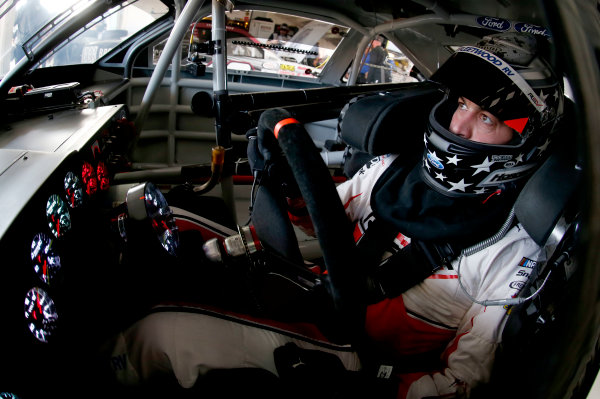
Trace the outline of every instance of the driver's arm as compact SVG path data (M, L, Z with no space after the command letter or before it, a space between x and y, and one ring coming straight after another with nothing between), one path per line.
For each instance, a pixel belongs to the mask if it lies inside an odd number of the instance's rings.
M397 377L400 383L398 397L407 398L436 397L447 395L462 397L477 386L487 383L490 379L496 351L501 342L503 329L508 317L510 308L503 304L505 298L514 298L519 292L519 287L525 284L531 263L522 260L545 260L545 251L536 244L520 226L516 226L501 240L483 250L462 259L460 271L464 291L458 285L458 259L453 262L453 270L438 273L438 277L447 276L447 283L455 280L456 284L445 284L443 278L430 278L401 295L406 311L397 315L412 326L416 321L416 314L424 321L431 320L451 326L453 318L460 317L452 338L445 346L440 358L441 363L431 371L419 373L398 373ZM412 341L424 343L428 336L418 332L426 325L422 324L407 333L401 334L396 338L404 343ZM468 295L480 301L494 300L495 304L477 304ZM437 289L443 285L449 288L444 291ZM430 326L426 331L440 329Z
M371 211L370 202L370 197L372 189L376 181L390 164L396 159L396 155L384 155L375 157L364 165L359 171L354 174L352 178L342 183L337 186L337 191L349 219L354 222L368 218ZM315 236L313 225L302 198L287 198L288 210L288 214L292 223L297 226L308 235Z

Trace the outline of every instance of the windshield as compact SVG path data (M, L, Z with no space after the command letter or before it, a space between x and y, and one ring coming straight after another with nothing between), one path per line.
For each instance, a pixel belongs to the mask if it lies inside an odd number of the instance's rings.
M331 23L285 14L263 11L248 10L227 12L226 40L227 52L227 67L230 72L252 71L291 76L316 78L321 72L331 56L348 32L349 28ZM182 42L182 65L188 65L195 62L203 62L208 69L212 67L212 57L194 52L194 44L199 44L211 40L211 17L206 17L194 22ZM154 53L158 56L164 47L165 41L155 46Z
M92 21L68 38L51 53L41 60L38 66L43 67L94 62L129 37L168 12L168 8L158 0L133 0L118 5ZM26 55L24 48L31 48L39 42L44 40L53 29L67 22L69 18L76 14L93 2L89 0L14 0L3 2L0 6L0 42L1 46L0 61L0 76L4 76L22 58Z

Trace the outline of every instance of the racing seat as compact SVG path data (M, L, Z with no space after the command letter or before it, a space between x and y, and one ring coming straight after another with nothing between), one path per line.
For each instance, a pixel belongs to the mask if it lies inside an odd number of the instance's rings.
M543 397L543 392L536 392L540 385L534 381L544 381L549 370L557 366L549 348L553 347L553 341L563 339L560 332L569 311L569 293L577 268L576 256L581 206L581 185L583 169L579 160L574 138L562 134L554 145L555 151L535 173L523 188L514 206L516 218L534 241L546 250L548 258L546 262L537 262L526 285L520 292L520 298L531 298L521 304L513 306L503 332L501 345L498 349L491 383L475 397L506 397L514 387L505 382L514 378L516 359L529 359L528 366L535 358L535 367L527 367L528 380L535 383L521 385L519 394L525 397Z
M554 340L562 339L560 333L569 305L569 289L577 270L576 253L579 229L580 197L582 170L575 139L560 131L553 146L556 150L534 174L523 188L514 205L515 218L539 246L546 248L548 258L546 262L538 262L520 296L529 299L521 304L512 306L509 317L503 331L502 343L498 350L491 382L472 393L478 398L502 398L514 395L514 386L506 383L515 379L515 363L524 361L528 381L542 380L555 364L549 349ZM423 108L411 107L412 96L405 93L385 93L353 99L343 110L340 116L339 131L340 137L348 146L344 172L349 178L374 156L390 153L400 153L404 156L422 156L422 136L425 126L417 122L426 120L422 109L429 110L440 98L438 93L424 89L415 93ZM521 384L519 391L520 397L543 397L536 391L540 384ZM398 120L406 120L408 124L399 126ZM569 119L571 112L566 112L565 120ZM564 122L564 126L570 126L570 122Z

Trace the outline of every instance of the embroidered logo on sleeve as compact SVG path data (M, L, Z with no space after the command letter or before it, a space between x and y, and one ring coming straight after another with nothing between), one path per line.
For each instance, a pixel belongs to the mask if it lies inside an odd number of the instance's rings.
M538 262L528 258L524 257L517 264L518 269L515 274L516 280L511 281L509 284L510 289L514 290L514 293L510 296L514 298L517 297L519 293L525 286L527 281L531 275L533 269L535 269L538 263ZM504 308L508 310L512 306L505 305Z
M518 266L525 267L525 268L534 269L537 264L537 262L533 260L523 257L519 263Z

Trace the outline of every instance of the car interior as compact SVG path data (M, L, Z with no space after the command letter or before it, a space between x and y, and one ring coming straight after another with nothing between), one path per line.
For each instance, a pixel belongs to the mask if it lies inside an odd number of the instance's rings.
M472 393L474 397L489 398L515 394L514 380L525 382L518 393L524 397L586 397L599 368L597 229L597 194L588 188L597 180L595 140L588 132L598 116L588 115L600 98L593 85L583 82L585 70L598 75L598 66L590 56L600 35L588 34L589 46L572 47L580 28L598 26L580 22L598 16L597 4L574 9L558 2L452 1L307 1L135 0L74 3L34 26L31 37L19 37L32 12L0 29L0 43L6 37L19 44L2 56L0 160L0 246L5 274L0 280L0 295L3 305L3 354L0 382L1 397L35 398L44 396L129 397L173 397L270 395L269 384L278 384L259 370L220 370L190 392L163 380L144 388L127 388L112 380L111 367L122 367L121 358L107 361L106 342L160 304L200 303L268 317L319 322L333 340L353 340L342 331L355 321L356 298L349 294L360 282L354 241L334 189L375 156L391 153L421 159L426 116L444 93L428 78L458 47L500 30L523 28L554 42L548 54L564 79L568 103L555 150L521 191L507 225L517 219L530 236L552 255L544 264L534 265L520 296L505 304L510 313L490 382ZM256 135L260 116L275 109L284 109L300 122L295 134L279 139L285 159L277 167L265 168ZM281 186L281 176L292 174L319 235L313 238L290 223ZM375 84L359 84L363 54L377 34L388 40L387 78ZM284 22L294 29L289 45L268 45L268 34ZM19 15L17 0L0 17ZM327 282L314 269L320 265L330 273ZM487 245L507 232L502 230L481 245Z

